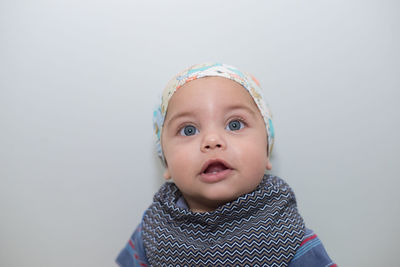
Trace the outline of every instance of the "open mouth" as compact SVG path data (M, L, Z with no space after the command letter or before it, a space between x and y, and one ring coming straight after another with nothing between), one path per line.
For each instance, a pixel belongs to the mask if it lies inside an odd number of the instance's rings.
M221 160L211 160L207 162L203 166L201 174L214 174L227 170L232 168L228 165L228 164Z

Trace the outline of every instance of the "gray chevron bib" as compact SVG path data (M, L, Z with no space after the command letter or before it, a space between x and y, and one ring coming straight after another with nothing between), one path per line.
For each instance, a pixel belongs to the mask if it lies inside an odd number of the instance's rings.
M289 186L280 178L264 174L261 184L252 192L244 195L212 212L198 213L178 207L175 202L182 196L179 190L173 183L166 183L157 193L152 204L144 214L142 226L143 239L147 258L151 266L287 266L299 247L305 231L303 220L297 210L295 196Z

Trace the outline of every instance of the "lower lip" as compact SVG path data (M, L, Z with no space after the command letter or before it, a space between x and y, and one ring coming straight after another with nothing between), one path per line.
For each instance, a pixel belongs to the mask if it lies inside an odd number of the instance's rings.
M224 170L219 172L213 173L202 173L201 176L201 181L205 182L206 183L215 183L225 179L226 178L227 178L232 171L231 169L226 169Z

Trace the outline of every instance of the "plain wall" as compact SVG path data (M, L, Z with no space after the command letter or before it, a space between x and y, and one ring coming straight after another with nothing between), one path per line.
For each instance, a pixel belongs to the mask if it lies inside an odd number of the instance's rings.
M398 1L171 1L94 1L40 0L34 1L2 0L0 7L0 266L8 267L79 266L115 266L114 260L132 233L162 182L162 170L153 146L152 110L162 89L171 77L191 64L212 61L224 62L254 74L261 82L275 118L276 140L272 159L273 167L271 172L285 179L295 191L300 210L308 226L319 235L331 257L341 266L394 266L398 263L400 212L398 168L400 145L398 138L400 129L400 37L400 5Z

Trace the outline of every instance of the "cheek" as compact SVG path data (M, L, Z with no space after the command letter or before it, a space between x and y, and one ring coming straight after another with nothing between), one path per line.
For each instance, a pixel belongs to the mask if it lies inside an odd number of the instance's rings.
M239 160L248 166L252 168L261 168L265 169L266 164L268 159L267 154L266 142L245 142L247 143L235 144L234 147L235 153L238 157Z
M173 145L169 147L166 147L165 154L166 159L168 163L168 167L172 174L180 172L185 172L197 162L196 159L196 154L191 146L179 144L175 145Z

